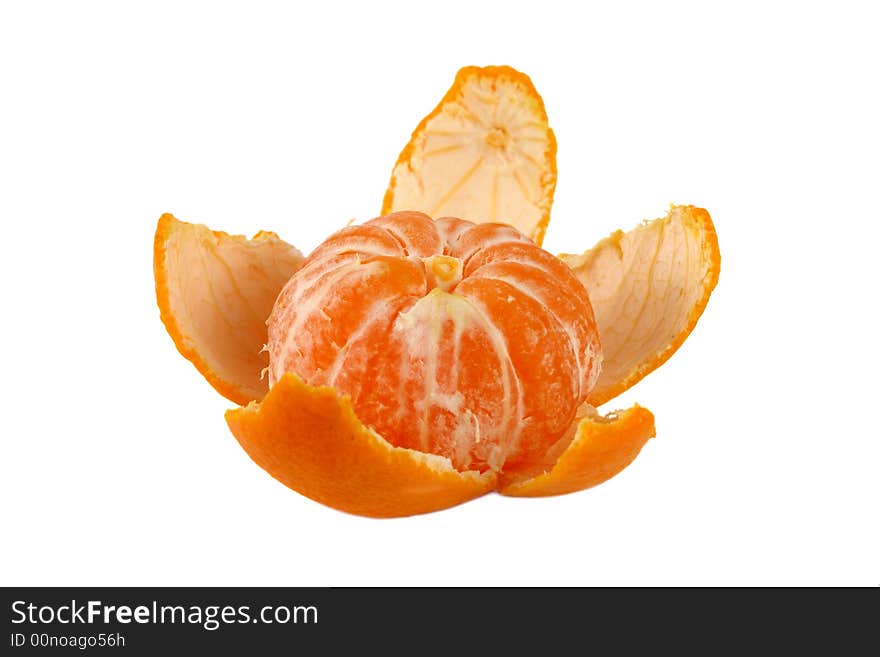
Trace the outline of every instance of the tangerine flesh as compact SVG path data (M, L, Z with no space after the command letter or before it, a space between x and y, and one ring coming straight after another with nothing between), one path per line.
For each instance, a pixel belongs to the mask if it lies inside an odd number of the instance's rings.
M357 417L393 445L447 457L458 470L496 471L533 462L563 435L600 374L600 345L588 293L569 268L510 226L472 223L453 218L433 219L419 212L399 212L339 231L314 251L281 291L268 322L269 386L291 371L312 386L328 385L349 396Z

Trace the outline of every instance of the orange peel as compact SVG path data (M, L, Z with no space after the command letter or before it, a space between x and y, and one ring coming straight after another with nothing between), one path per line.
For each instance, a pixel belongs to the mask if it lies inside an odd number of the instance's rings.
M549 469L533 477L514 477L502 480L501 493L510 496L530 497L559 495L579 491L599 484L616 475L634 460L648 440L655 436L654 416L650 411L636 404L632 408L601 417L592 409L581 419L573 424L568 437L568 444Z
M452 86L432 112L419 123L397 160L382 206L382 215L401 210L418 210L435 217L449 215L475 222L502 222L512 225L540 246L547 227L557 178L555 136L549 126L543 101L528 76L508 66L464 67L458 73Z
M162 321L180 353L187 358L221 395L240 405L263 397L269 390L261 372L268 364L268 355L262 352L267 334L265 322L279 291L304 260L297 249L281 240L275 233L261 231L250 240L178 220L169 213L159 219L154 240L154 271L157 301Z
M692 206L673 206L666 217L648 222L626 233L619 230L580 256L562 254L558 257L568 264L589 292L603 347L603 368L598 381L588 399L590 405L599 406L625 391L668 360L683 343L696 325L719 278L720 253L715 229L708 211Z
M252 459L281 483L314 500L345 512L374 517L391 517L418 514L447 508L485 494L497 486L495 473L460 472L454 469L448 459L414 450L392 446L375 432L363 425L353 411L350 400L328 386L309 386L294 374L288 373L275 383L263 401L227 411L226 420L237 440Z

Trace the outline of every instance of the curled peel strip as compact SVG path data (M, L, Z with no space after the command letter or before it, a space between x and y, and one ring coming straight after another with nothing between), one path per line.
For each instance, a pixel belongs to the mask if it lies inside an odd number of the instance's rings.
M233 434L252 459L280 482L314 500L346 512L375 517L405 516L443 509L477 497L496 488L497 480L495 473L461 472L455 470L447 459L409 449L394 447L359 421L346 397L341 397L334 388L309 386L293 374L287 373L274 385L264 401L228 411L225 417Z
M261 231L251 240L210 229L205 226L179 221L167 213L159 219L154 241L154 270L157 300L161 318L181 354L188 359L221 395L239 404L262 398L269 389L261 374L268 363L268 355L262 351L267 339L266 319L280 290L302 263L304 257L297 249L281 240L274 233Z
M720 255L715 228L707 211L693 206L673 206L667 217L646 223L626 233L618 231L581 255L560 255L588 290L603 348L603 369L596 386L587 400L597 407L622 393L665 362L681 345L696 325L718 280L720 269Z
M650 411L635 404L631 409L613 413L603 417L593 411L575 422L569 434L567 446L551 467L544 472L529 478L516 476L503 479L500 491L504 495L526 497L558 495L582 490L604 482L620 472L634 460L648 440L655 436L654 417Z

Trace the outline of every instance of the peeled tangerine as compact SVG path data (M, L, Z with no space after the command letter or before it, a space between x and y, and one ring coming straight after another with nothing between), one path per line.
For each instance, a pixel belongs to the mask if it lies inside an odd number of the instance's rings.
M245 406L226 412L230 429L254 461L283 483L318 502L366 516L402 516L445 508L494 490L513 496L556 495L598 485L627 467L654 432L653 414L639 406L602 416L593 408L615 397L667 360L693 329L719 276L720 258L714 228L706 210L675 205L666 217L611 236L581 255L552 256L538 247L546 227L556 178L555 142L540 98L527 76L507 67L464 68L438 107L421 122L397 162L383 207L387 215L329 236L307 259L271 232L248 240L162 216L153 246L157 296L162 318L178 348L223 396Z
M450 217L436 220L417 212L400 212L344 229L318 247L282 290L268 321L269 387L290 371L310 385L332 386L350 398L357 416L392 444L446 457L458 471L521 469L539 457L565 432L600 373L600 346L587 291L567 266L510 227L497 224L478 225Z

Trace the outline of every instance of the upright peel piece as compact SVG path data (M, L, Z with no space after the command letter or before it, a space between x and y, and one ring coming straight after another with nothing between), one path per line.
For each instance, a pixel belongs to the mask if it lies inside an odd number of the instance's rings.
M251 240L211 230L204 226L179 221L167 213L159 219L154 242L154 271L157 299L162 320L181 354L189 359L215 389L229 399L239 404L262 398L269 388L261 375L268 362L268 355L262 351L267 339L266 320L282 287L303 262L303 255L272 232L260 232Z
M707 211L693 206L673 206L667 217L646 223L627 233L617 231L580 256L563 254L558 256L569 265L589 292L603 347L603 368L597 384L588 398L590 404L598 406L622 393L666 361L686 339L698 321L718 280L720 268L720 255L714 226Z
M449 215L475 222L500 222L513 225L540 246L548 223L556 181L556 141L548 122L543 102L528 76L510 67L465 67L459 71L452 86L434 110L418 125L395 165L382 208L382 215L401 210L418 210L435 217Z
M549 470L531 478L513 478L503 482L500 491L503 495L529 497L558 495L582 490L602 483L620 472L634 460L646 442L655 435L653 413L637 405L632 408L602 417L590 409L574 426L574 437Z
M314 500L346 512L374 517L397 517L429 512L449 507L485 494L497 486L495 473L457 472L447 459L409 449L394 447L373 431L363 425L354 413L349 399L328 386L309 386L294 374L288 373L275 383L263 402L227 411L226 419L233 434L252 459L280 482Z

